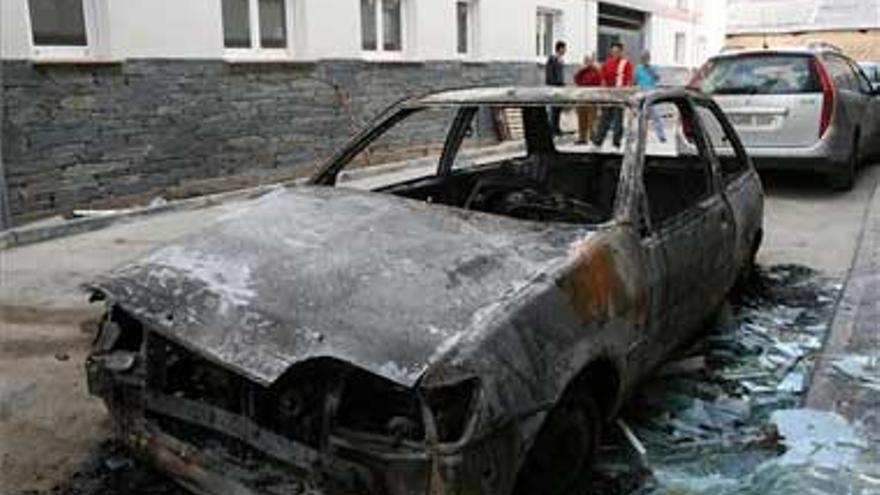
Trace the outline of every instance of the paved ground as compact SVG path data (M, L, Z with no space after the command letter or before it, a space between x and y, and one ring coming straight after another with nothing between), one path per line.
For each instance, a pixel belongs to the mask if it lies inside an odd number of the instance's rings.
M858 182L854 190L844 194L831 192L820 178L808 176L798 177L787 174L775 174L764 178L767 196L765 215L765 240L759 255L759 262L764 264L793 263L806 265L833 276L844 277L850 267L862 227L867 205L880 179L880 165L861 169Z
M96 275L179 236L196 227L223 217L239 204L231 203L199 210L165 214L113 226L103 230L0 252L0 473L0 493L30 489L48 489L64 478L110 434L101 404L86 395L82 364L89 342L88 321L95 313L77 287ZM880 179L880 167L865 168L855 190L844 194L829 192L821 181L790 176L769 177L767 190L766 239L758 260L763 264L802 263L843 280L851 264L870 198ZM863 294L878 294L879 280L865 278ZM878 273L877 256L866 262L860 271ZM860 313L877 312L877 306L864 306L863 302L854 302ZM843 340L850 346L866 341L852 338ZM872 235L880 238L880 225L873 226ZM375 184L375 177L361 183L361 187ZM862 335L865 329L851 333Z
M823 356L807 399L807 407L837 411L849 419L862 424L865 432L876 442L880 442L880 192L875 192L865 216L864 227L860 233L861 241L854 259Z

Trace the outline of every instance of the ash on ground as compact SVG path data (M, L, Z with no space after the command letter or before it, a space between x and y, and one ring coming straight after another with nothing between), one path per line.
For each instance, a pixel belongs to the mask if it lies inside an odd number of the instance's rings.
M804 267L784 265L760 271L751 287L732 296L730 305L707 335L661 370L656 380L643 386L627 406L603 444L590 493L640 495L709 495L880 494L880 452L860 438L857 428L836 414L799 408L828 332L842 287Z
M181 488L173 481L131 457L125 447L118 441L108 441L102 443L88 462L84 463L67 481L48 492L25 492L20 495L117 495L121 494L142 495L188 495L189 492Z

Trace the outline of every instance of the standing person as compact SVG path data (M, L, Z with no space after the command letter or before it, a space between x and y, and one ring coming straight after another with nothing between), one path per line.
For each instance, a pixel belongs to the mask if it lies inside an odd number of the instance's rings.
M545 83L550 86L565 86L564 69L564 56L567 50L567 44L563 41L556 41L554 53L549 56L546 64L545 73ZM560 121L561 111L561 107L550 107L550 127L554 135L561 135Z
M586 144L590 139L593 133L593 128L596 120L597 108L593 105L585 105L577 108L578 118L578 139L575 144ZM588 54L583 58L583 65L574 76L576 86L591 87L599 86L602 84L601 75L592 55Z
M623 55L623 43L616 42L611 45L611 53L600 69L603 86L608 87L620 87L633 86L633 70L632 65ZM615 147L620 147L623 134L623 109L619 107L608 107L603 110L598 130L593 137L593 144L600 148L603 144L609 129L613 127L613 143Z
M650 52L646 51L641 55L641 63L635 68L634 79L636 86L646 89L655 88L660 78L656 70L651 64ZM656 135L661 143L666 143L666 138L662 122L656 111L655 105L648 108L648 117L650 124L653 128Z

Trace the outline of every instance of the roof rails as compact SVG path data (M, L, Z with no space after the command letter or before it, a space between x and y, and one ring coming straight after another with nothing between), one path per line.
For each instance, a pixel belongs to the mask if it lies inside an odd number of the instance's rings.
M843 50L838 46L828 42L824 41L812 41L807 44L807 49L814 51L831 51L837 53L843 53Z

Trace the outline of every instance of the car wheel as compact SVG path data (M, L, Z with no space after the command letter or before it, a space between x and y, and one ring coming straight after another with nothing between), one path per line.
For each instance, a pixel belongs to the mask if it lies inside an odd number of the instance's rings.
M553 409L544 423L525 461L519 470L516 486L513 493L517 495L567 495L578 492L589 479L589 469L599 445L602 426L602 417L597 403L590 391L579 388L576 393L568 393Z
M832 189L839 191L848 191L852 189L854 185L856 172L858 161L858 150L859 140L857 134L853 142L848 159L845 164L842 164L842 169L832 174L829 178Z

